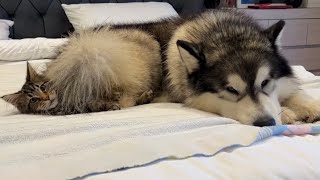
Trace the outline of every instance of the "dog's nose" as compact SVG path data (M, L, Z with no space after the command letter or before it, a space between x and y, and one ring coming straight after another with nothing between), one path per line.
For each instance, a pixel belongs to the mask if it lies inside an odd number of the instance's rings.
M276 125L276 123L275 119L269 116L263 116L265 117L261 117L256 120L253 124L255 126L261 127L266 126L272 126Z

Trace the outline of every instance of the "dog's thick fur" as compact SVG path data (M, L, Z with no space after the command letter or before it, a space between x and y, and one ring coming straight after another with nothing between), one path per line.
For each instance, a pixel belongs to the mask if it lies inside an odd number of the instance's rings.
M292 123L298 120L306 120L310 122L317 120L320 114L320 105L311 98L305 95L299 88L299 84L286 60L279 54L276 41L285 24L282 20L265 30L258 26L250 17L234 10L211 10L191 17L165 20L161 22L136 25L121 25L114 28L141 29L155 36L162 46L166 77L164 85L166 85L164 93L166 97L158 98L170 102L179 102L198 109L214 113L237 120L244 124L260 126L281 124L281 115L283 123Z
M60 109L64 114L82 113L87 112L88 104L92 103L96 104L98 100L112 103L115 95L120 96L118 100L120 107L129 107L137 104L140 96L146 92L152 92L156 93L160 89L162 77L160 51L160 47L156 40L148 34L138 30L111 30L108 28L104 28L97 31L89 30L77 33L71 36L68 44L62 49L61 53L56 60L49 64L45 75L50 81L50 88L57 91Z

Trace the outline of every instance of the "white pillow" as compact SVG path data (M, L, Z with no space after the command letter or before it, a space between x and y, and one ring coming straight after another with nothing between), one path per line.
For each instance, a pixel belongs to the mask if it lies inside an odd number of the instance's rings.
M109 3L87 4L70 4L72 5L61 4L69 20L77 32L78 30L85 29L95 27L100 25L109 24L123 24L145 22L155 21L160 19L174 16L178 16L178 14L170 4L163 2L133 2L129 3Z
M54 58L58 55L59 49L62 46L67 43L68 39L62 38L58 39L36 38L27 38L29 39L13 40L0 40L0 61L13 61L28 60L47 59Z
M10 31L9 30L10 27L13 26L14 22L9 20L1 19L0 20L0 40L8 40L9 38Z

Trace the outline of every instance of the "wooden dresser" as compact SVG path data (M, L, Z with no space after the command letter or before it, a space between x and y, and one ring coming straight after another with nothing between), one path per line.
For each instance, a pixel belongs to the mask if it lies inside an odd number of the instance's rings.
M281 47L281 51L283 55L287 58L291 65L303 65L307 70L312 72L315 74L320 75L320 8L300 8L302 9L270 10L264 10L242 9L246 13L254 17L262 26L266 27L270 26L279 20L282 19L286 21L286 25L279 39L279 43Z

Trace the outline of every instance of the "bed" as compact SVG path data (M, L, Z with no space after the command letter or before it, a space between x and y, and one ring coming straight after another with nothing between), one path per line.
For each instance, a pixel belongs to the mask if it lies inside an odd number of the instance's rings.
M231 119L185 107L180 104L167 103L149 104L116 111L64 116L52 116L24 115L20 114L10 105L0 99L0 179L175 179L179 178L188 179L320 179L320 173L320 128L319 123L303 125L265 127L261 128L242 125ZM59 38L74 30L62 8L61 3L84 3L89 1L72 0L66 1L12 0L0 2L0 18L15 20L15 24L11 30L10 38L16 39L42 37L53 38ZM0 62L0 96L19 90L25 79L26 69L26 59L16 54L15 58L3 58ZM315 98L320 98L320 78L308 72L301 66L293 66L296 75L303 83L302 88ZM193 13L204 9L204 2L199 0L167 0L179 14ZM27 60L41 72L47 63L55 59L46 59L42 56L28 56ZM111 1L97 0L90 3L115 2ZM1 46L6 46L9 40L0 42ZM51 42L49 46L59 46L59 43ZM13 51L23 53L21 49ZM33 45L44 46L40 44L33 43Z

